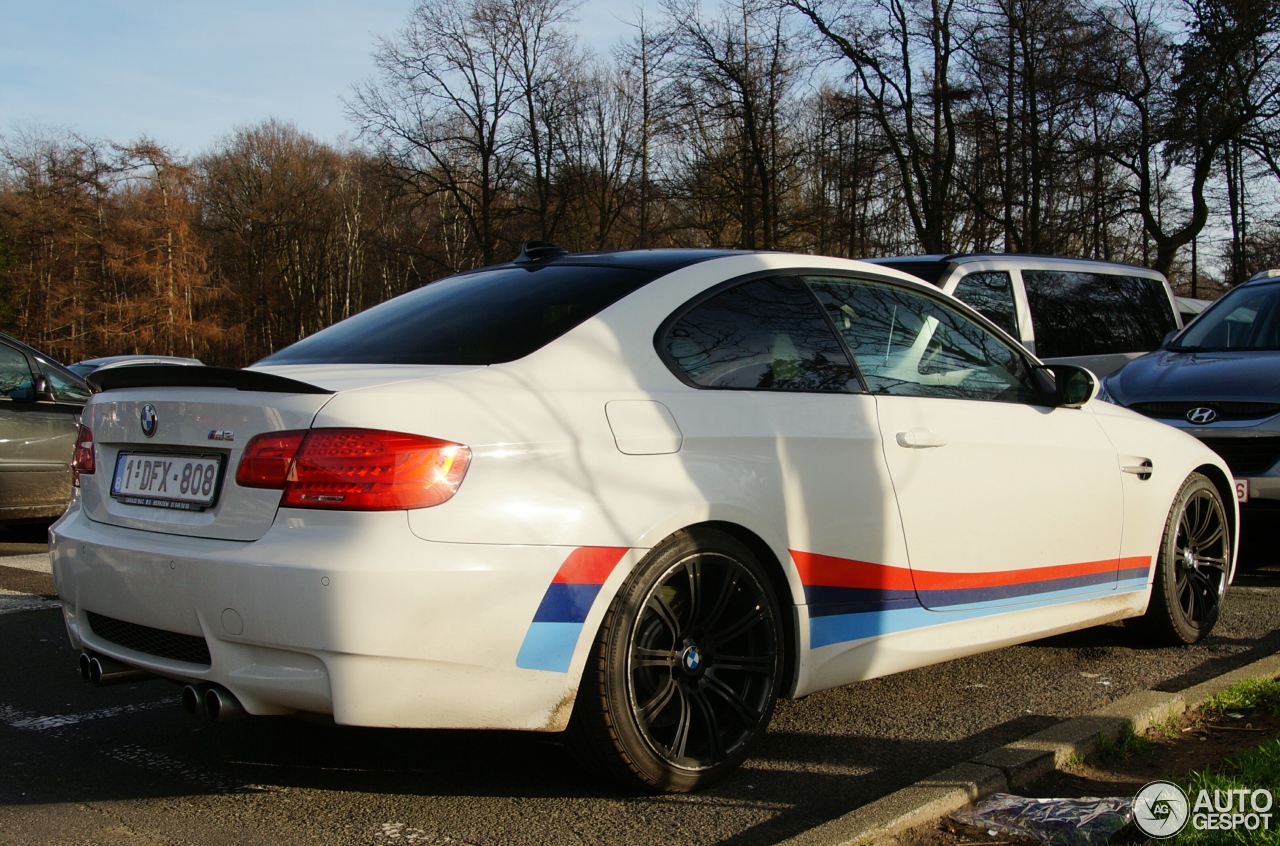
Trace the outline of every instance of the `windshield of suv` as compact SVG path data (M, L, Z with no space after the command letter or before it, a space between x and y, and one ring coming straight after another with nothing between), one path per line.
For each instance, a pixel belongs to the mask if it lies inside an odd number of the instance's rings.
M1230 293L1200 316L1169 348L1175 351L1275 350L1280 349L1280 283L1239 289Z

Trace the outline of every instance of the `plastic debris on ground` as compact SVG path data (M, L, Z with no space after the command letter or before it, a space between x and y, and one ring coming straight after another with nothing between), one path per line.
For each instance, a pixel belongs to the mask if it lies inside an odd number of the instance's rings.
M1116 798L1041 799L998 793L992 795L973 807L959 810L949 815L950 820L994 833L1018 836L1035 840L1047 846L1104 846L1113 835L1127 825L1132 819L1133 797Z

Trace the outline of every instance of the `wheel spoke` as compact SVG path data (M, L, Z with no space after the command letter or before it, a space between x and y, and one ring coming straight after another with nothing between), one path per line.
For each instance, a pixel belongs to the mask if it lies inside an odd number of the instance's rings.
M722 753L719 722L712 707L702 692L693 692L690 697L700 713L707 735L707 755L711 762L716 762L723 757Z
M1225 531L1222 523L1217 523L1212 532L1208 537L1204 538L1199 537L1195 538L1195 543L1200 547L1206 547L1216 543L1225 536Z
M697 624L700 616L703 599L703 569L700 561L696 558L686 562L685 566L688 582L688 595L689 599L687 615L691 626Z
M716 655L713 664L715 671L732 670L756 673L772 676L775 669L775 653L770 652L759 656Z
M1216 610L1218 602L1217 586L1212 583L1206 575L1197 570L1190 570L1188 576L1188 581L1191 586L1193 595L1197 597L1197 603L1200 607L1201 616L1188 615L1192 619L1201 622L1211 619Z
M1194 619L1195 595L1195 589L1190 580L1188 572L1180 570L1175 585L1179 604L1188 619Z
M717 623L728 607L738 583L739 575L735 569L723 582L719 593L714 604L707 612L704 618L699 621L705 628L710 629Z
M647 726L651 724L656 716L663 711L678 690L678 683L669 677L649 701L639 707L639 716L642 722Z
M759 712L747 705L740 694L720 679L708 674L706 678L708 691L716 694L726 701L738 716L746 729L750 730L759 722L760 716Z
M663 623L671 632L673 639L678 640L684 633L675 612L659 590L654 592L650 597L646 605Z
M724 644L733 642L736 638L748 631L753 625L764 620L765 610L762 606L757 604L747 613L724 629L718 630L712 634L717 644Z
M654 667L664 667L669 669L675 667L679 658L676 651L638 647L633 650L631 665L634 669Z
M687 694L683 690L679 690L678 700L680 705L680 712L675 733L672 740L670 751L673 758L678 759L685 757L687 747L692 716Z

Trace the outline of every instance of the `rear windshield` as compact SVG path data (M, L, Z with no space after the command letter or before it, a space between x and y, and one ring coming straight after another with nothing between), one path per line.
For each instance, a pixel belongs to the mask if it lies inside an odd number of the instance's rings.
M1158 349L1167 333L1176 328L1174 313L1165 287L1161 281L1152 278L1102 273L1037 270L1023 270L1022 274L1034 328L1036 353L1041 358L1139 352Z
M261 360L261 364L367 363L386 364L491 364L512 361L532 353L661 274L653 269L568 265L545 265L537 267L508 267L455 276L434 282L374 307L323 330Z

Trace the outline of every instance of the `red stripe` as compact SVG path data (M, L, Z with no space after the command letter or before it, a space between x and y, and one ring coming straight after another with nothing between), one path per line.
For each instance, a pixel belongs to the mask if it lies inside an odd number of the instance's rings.
M571 552L559 569L552 583L583 584L603 584L622 557L627 552L627 548L599 547L580 547Z
M812 553L790 550L803 584L813 586L818 585L836 587L861 588L910 591L914 589L911 573L908 569Z
M1150 557L1139 557L1003 571L975 572L954 572L920 571L792 550L791 554L796 564L801 580L804 585L895 590L952 590L1021 584L1131 569L1149 568Z

